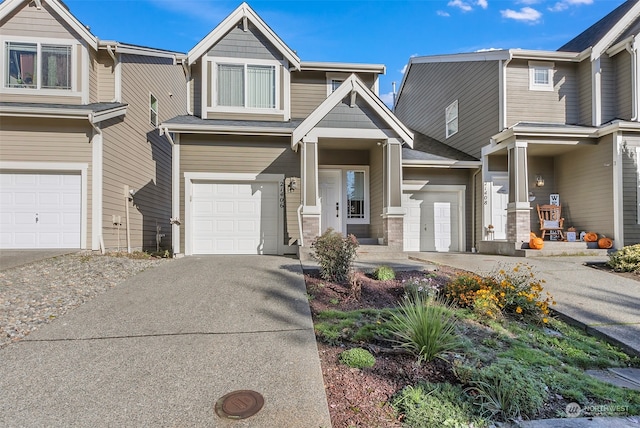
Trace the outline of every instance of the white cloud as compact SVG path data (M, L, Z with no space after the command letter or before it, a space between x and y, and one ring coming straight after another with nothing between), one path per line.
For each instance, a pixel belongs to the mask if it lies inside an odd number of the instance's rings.
M537 4L542 2L544 0L520 0L515 3L529 5L532 5Z
M464 1L460 0L453 0L449 1L448 6L452 7L456 7L463 11L464 12L468 12L472 10L472 6L468 3Z
M558 12L563 11L573 6L585 5L589 5L593 3L593 0L563 0L558 2L554 6L547 8L553 12Z
M389 108L393 108L394 98L393 92L390 92L379 95L381 99Z
M487 9L488 7L488 1L486 0L477 0L477 3L475 3L483 9Z
M519 11L515 11L510 9L502 10L501 14L503 18L513 19L513 20L526 22L533 23L539 21L542 16L540 12L530 7L523 7Z
M405 73L408 66L408 64L405 64L401 70L399 70L401 74L404 74Z
M499 48L482 48L484 49L479 49L474 52L482 53L480 52L485 52L500 51L504 49Z
M440 10L439 10L435 13L439 16L446 17L450 17L450 14L448 12Z

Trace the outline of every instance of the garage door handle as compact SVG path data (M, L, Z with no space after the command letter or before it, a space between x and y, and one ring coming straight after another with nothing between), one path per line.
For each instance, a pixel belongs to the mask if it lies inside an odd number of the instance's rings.
M339 217L339 202L336 202L336 217Z

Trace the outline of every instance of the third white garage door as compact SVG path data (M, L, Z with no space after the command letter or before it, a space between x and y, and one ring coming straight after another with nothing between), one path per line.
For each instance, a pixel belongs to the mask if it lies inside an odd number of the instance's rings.
M192 182L192 254L278 254L278 221L279 203L278 183L273 182Z
M404 251L425 251L454 252L461 251L461 235L460 214L461 208L460 193L455 191L416 191L403 193L403 205L406 210L404 221Z

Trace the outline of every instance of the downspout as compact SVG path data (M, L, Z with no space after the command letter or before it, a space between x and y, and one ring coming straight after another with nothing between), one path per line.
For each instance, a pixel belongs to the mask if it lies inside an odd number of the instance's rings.
M508 64L512 61L512 54L509 50L509 57L505 60L499 60L499 68L500 80L499 93L500 101L499 99L500 120L498 132L499 132L507 128L507 77L506 79L507 72L507 68Z
M191 105L191 89L192 81L191 77L190 68L186 63L184 58L181 63L185 74L186 82L186 89L187 111L187 115L193 115L193 111Z
M637 39L634 37L634 41L627 43L625 47L631 56L632 96L632 114L631 121L638 121L640 106L639 107L640 99L639 89L640 82L638 46Z
M92 242L91 246L92 250L100 250L102 254L105 254L105 247L102 234L102 216L103 184L102 180L103 172L103 133L99 126L94 123L93 113L90 113L88 117L89 122L93 129L93 135L91 140L92 146L92 223L91 227L92 233Z
M113 60L114 66L114 97L111 102L121 102L121 67L119 57L114 54L114 49L111 45L107 45L107 52Z
M181 252L180 244L181 237L180 232L181 219L180 221L180 175L179 171L180 165L180 146L176 142L170 132L168 132L167 128L159 128L160 136L165 135L172 147L172 168L171 172L172 182L172 217L169 219L172 227L172 246L174 258Z
M303 237L302 219L301 215L301 211L303 207L303 206L302 202L297 209L297 215L299 230L299 246L302 247L304 246Z

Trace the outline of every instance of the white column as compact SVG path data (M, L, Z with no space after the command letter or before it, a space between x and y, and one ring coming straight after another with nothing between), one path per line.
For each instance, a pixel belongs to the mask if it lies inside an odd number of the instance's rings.
M174 220L172 227L172 237L173 255L180 254L181 248L180 244L181 240L181 224L182 220L180 217L180 149L179 139L180 141L180 134L176 134L173 138L172 155L172 216Z

